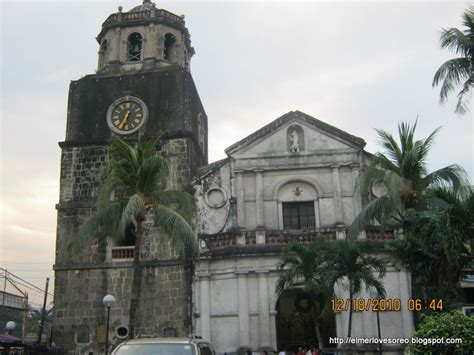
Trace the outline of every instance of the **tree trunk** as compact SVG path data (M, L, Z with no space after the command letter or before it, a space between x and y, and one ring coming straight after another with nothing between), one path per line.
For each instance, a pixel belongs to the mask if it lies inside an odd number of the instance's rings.
M353 308L352 306L354 293L352 289L352 282L350 282L349 286L350 298L349 296L350 302L349 314L348 331L348 337L351 337L352 316L353 312Z
M318 348L320 351L323 347L323 338L321 333L320 326L319 318L315 317L315 330L318 343Z
M141 287L141 273L140 256L141 246L143 234L143 227L141 222L138 222L136 229L136 236L134 253L133 270L131 296L129 314L129 325L130 337L132 338L137 335L136 331L140 326L138 313Z

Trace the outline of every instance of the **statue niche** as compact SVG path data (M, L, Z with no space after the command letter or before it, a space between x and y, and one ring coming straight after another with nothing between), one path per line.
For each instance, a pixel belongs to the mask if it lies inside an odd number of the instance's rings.
M305 144L304 135L304 131L302 127L298 125L292 125L288 128L287 133L287 148L289 152L294 153L298 153L304 150L304 142Z

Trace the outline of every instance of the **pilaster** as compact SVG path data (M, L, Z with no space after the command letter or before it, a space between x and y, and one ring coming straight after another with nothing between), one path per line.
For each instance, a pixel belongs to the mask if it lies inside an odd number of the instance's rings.
M249 331L250 327L249 318L248 290L247 283L247 278L248 272L235 272L238 279L238 297L239 301L238 308L239 330L239 347L250 347L250 336Z
M210 322L210 274L199 274L200 282L200 289L201 293L200 298L200 311L201 335L206 341L211 341Z
M332 173L332 177L334 196L335 219L336 224L344 224L343 211L342 202L342 198L339 169L341 167L337 164L331 166Z
M264 215L264 198L263 175L263 169L255 169L254 172L255 172L256 182L256 212L257 228L261 228L265 226Z
M244 197L243 174L243 170L235 170L236 178L236 186L237 208L237 221L238 227L243 228L245 228L245 206Z
M258 296L259 332L259 347L268 347L271 345L270 328L269 298L268 291L268 271L256 271L258 278Z

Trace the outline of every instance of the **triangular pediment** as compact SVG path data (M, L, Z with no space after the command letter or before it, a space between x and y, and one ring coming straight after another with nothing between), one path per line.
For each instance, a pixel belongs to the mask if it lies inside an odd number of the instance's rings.
M366 143L363 139L352 135L306 114L299 111L291 111L275 120L226 149L227 155L237 157L259 157L286 154L325 153L329 151L333 151L362 150Z

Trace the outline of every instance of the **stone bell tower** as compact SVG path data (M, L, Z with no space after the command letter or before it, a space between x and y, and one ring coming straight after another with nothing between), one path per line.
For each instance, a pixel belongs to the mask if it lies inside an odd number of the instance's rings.
M124 73L139 70L153 70L161 67L174 65L190 72L190 59L194 54L194 50L191 46L190 36L185 24L184 15L177 16L165 10L157 9L155 4L148 0L144 0L142 5L137 6L124 14L120 6L119 12L109 16L103 24L102 29L97 38L100 45L98 71L106 73Z
M134 253L139 252L143 268L140 293L141 297L137 311L138 324L134 325L137 334L153 334L162 336L164 331L181 336L187 335L191 325L190 276L170 248L166 236L161 235L152 223L145 224L141 250L135 250L134 244L114 245L111 241L99 242L93 238L79 253L71 255L67 250L72 237L94 210L94 199L101 184L108 172L108 141L115 135L133 142L139 134L153 139L166 131L165 144L161 149L173 153L167 184L167 188L183 188L195 175L199 167L207 164L207 118L190 72L190 60L194 53L184 18L157 7L148 0L141 4L124 13L121 8L106 19L97 37L99 44L99 62L97 72L71 82L69 90L66 136L64 141L59 143L61 150L60 199L57 205L58 217L55 271L55 310L53 326L53 338L56 345L67 351L102 351L104 346L106 311L101 299L107 294L111 294L117 299L110 311L111 326L109 336L113 344L126 336L129 328L130 304Z

